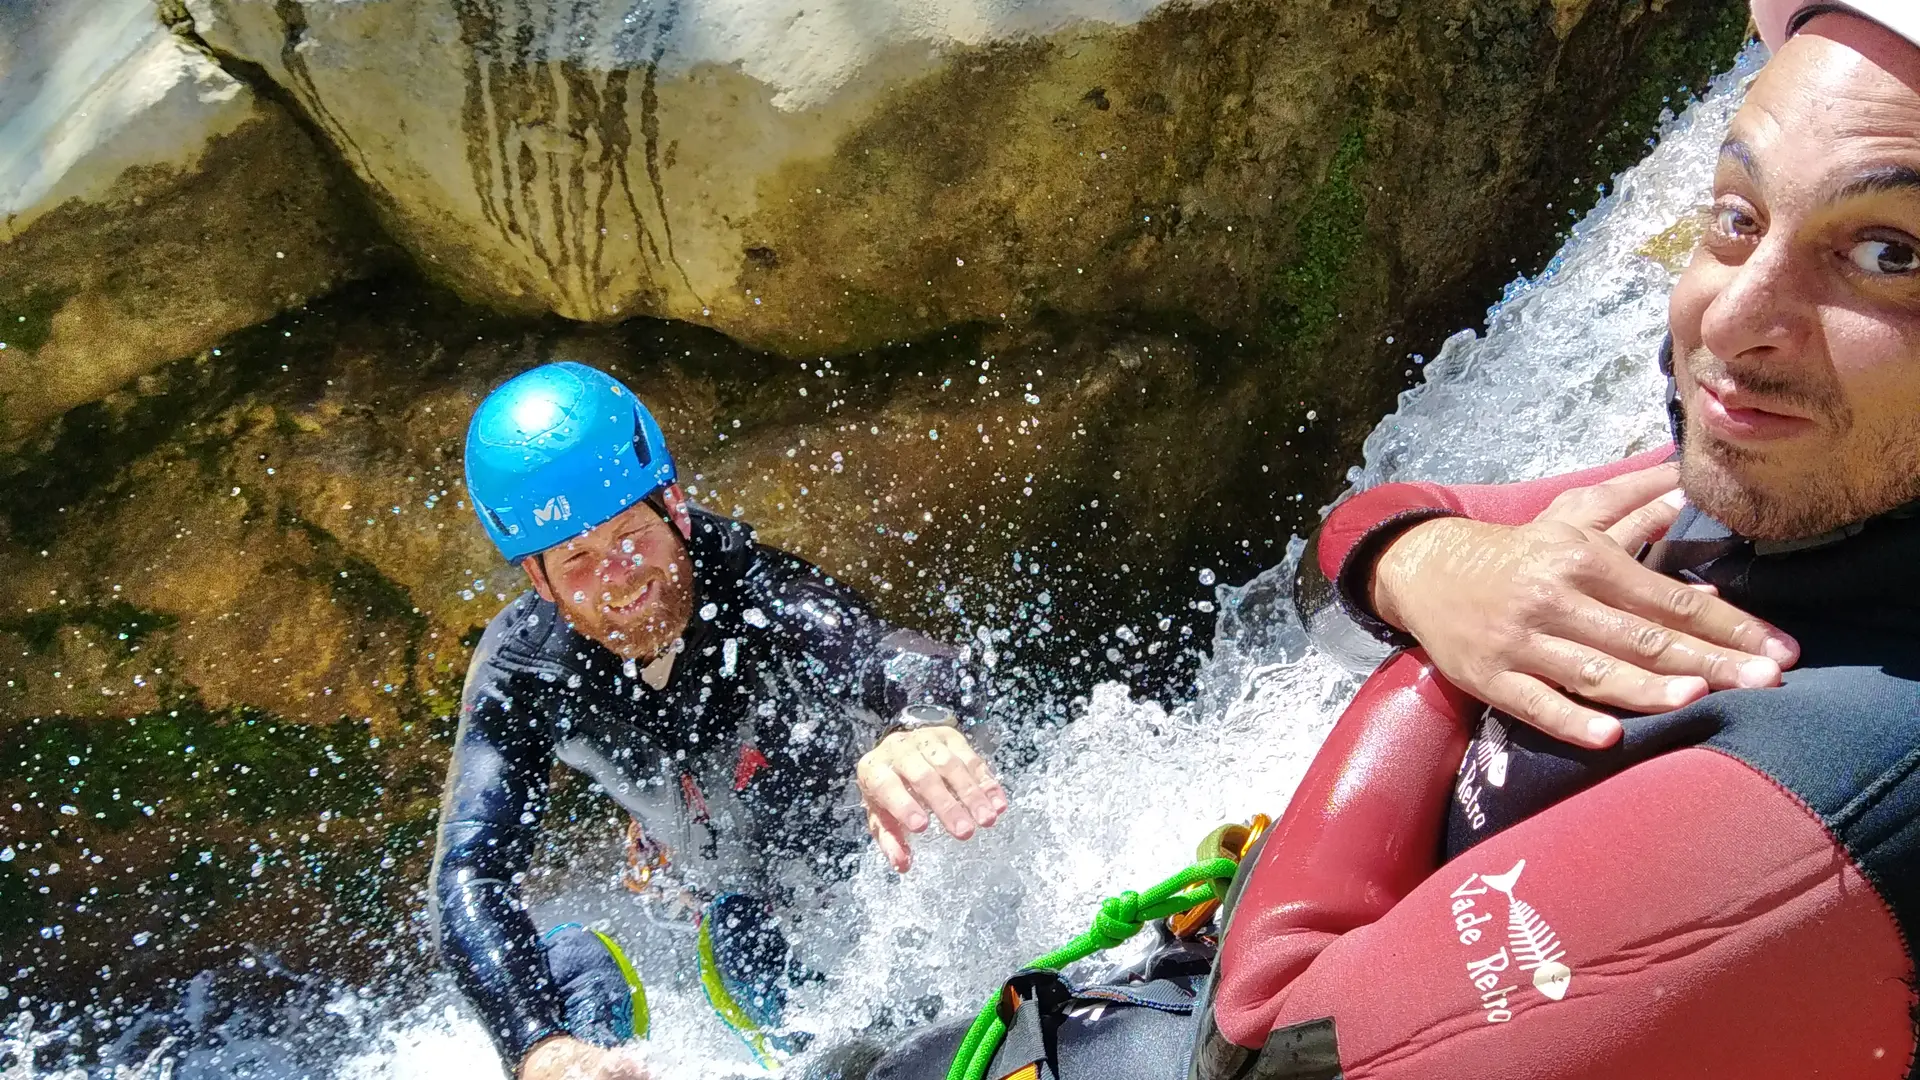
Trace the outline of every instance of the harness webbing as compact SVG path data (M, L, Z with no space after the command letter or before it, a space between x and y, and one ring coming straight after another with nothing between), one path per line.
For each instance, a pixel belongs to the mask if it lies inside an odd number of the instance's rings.
M1179 914L1224 895L1239 866L1234 859L1222 857L1199 862L1142 893L1127 891L1104 900L1089 930L1063 947L1034 960L1024 968L1057 971L1074 962L1127 941L1151 921ZM1001 993L988 1001L971 1024L947 1074L947 1080L981 1080L993 1056L1004 1039L1007 1026L1000 1014Z

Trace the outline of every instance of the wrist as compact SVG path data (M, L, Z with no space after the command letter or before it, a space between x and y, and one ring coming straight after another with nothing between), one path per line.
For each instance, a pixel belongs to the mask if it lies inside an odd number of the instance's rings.
M1412 525L1383 547L1374 562L1368 580L1367 599L1374 615L1389 626L1404 633L1413 633L1408 614L1408 601L1417 588L1429 559L1445 536L1463 527L1472 528L1477 524L1465 518L1449 516L1429 519Z
M880 736L881 741L895 734L937 727L958 728L961 720L953 709L934 703L917 703L906 706L882 732Z

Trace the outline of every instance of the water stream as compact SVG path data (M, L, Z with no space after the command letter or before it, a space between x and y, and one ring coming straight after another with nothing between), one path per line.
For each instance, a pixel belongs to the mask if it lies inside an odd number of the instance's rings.
M899 879L873 857L804 918L803 959L829 976L797 989L789 1011L795 1026L830 1042L889 1018L967 1012L1019 962L1051 949L1084 928L1102 895L1151 883L1190 861L1193 845L1219 822L1279 811L1369 660L1364 649L1308 635L1289 604L1296 540L1287 561L1241 588L1220 588L1221 626L1195 700L1172 710L1134 700L1118 684L1096 687L1072 724L1049 735L1032 763L1008 779L1016 812L972 844L926 841L914 872ZM1645 252L1701 204L1724 128L1760 58L1756 49L1665 129L1656 147L1580 222L1544 274L1515 282L1490 314L1486 332L1456 334L1366 442L1366 462L1349 475L1356 489L1403 477L1485 482L1527 478L1617 458L1665 438L1661 380L1654 367L1673 272ZM94 1008L0 1019L0 1079L218 1077L487 1080L502 1073L484 1032L446 983L385 996L330 985L257 956L193 980L171 1009ZM762 1076L709 1012L684 963L647 968L656 1036L635 1051L669 1077ZM685 956L681 926L646 922L616 884L613 845L591 838L532 883L541 915L600 918L629 941L667 945L659 955ZM64 1044L83 1037L103 1047L95 1068L47 1067Z

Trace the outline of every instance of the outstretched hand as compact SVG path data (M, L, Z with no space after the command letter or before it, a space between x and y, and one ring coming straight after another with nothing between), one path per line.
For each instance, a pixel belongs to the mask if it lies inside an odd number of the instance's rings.
M1621 723L1575 698L1639 713L1667 712L1720 689L1773 686L1798 658L1799 647L1788 635L1719 598L1710 587L1690 585L1647 569L1633 554L1670 528L1684 504L1673 465L1662 465L1563 493L1531 523L1515 527L1447 517L1417 524L1387 547L1375 566L1370 598L1379 617L1414 636L1442 674L1466 692L1536 728L1575 745L1604 748L1621 737Z
M1005 793L985 762L959 731L949 727L931 727L893 733L860 760L856 771L869 831L896 872L905 873L911 866L910 834L922 833L935 817L955 839L968 840L977 828L991 827L1010 805Z

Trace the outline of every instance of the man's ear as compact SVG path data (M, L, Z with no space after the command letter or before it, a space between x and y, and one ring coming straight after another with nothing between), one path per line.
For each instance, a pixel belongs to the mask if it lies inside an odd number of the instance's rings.
M547 576L540 555L524 556L519 564L528 576L537 594L546 602L556 603L555 593Z
M661 502L667 510L671 521L684 540L691 540L692 527L687 497L679 484L675 482L660 491Z

